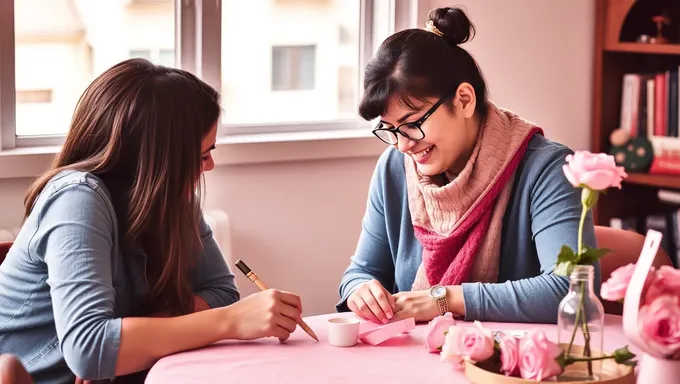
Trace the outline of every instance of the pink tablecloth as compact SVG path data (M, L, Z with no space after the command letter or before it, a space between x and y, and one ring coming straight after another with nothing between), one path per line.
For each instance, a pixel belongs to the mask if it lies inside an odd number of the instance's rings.
M278 339L265 339L249 342L225 341L197 350L177 354L163 358L149 372L146 382L151 384L184 383L237 383L241 384L328 383L468 383L463 373L452 370L451 365L439 362L439 354L427 353L422 342L427 325L419 325L412 332L390 340L378 346L363 345L359 342L356 346L347 348L333 347L327 343L326 321L331 317L352 315L348 314L332 314L309 317L305 319L321 340L317 343L299 328L286 343L279 343ZM627 343L622 330L620 317L607 314L605 332L605 350L613 350ZM552 340L557 341L556 325L546 325L502 323L484 323L491 330L524 330L536 327L543 328Z

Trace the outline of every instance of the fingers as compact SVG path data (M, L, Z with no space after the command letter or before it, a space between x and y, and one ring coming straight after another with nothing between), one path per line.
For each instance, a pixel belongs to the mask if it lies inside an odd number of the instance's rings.
M395 302L391 294L383 288L380 282L374 279L359 286L348 300L348 308L364 319L378 323L385 323L393 317Z
M295 330L298 322L301 317L301 301L298 295L287 292L272 289L268 291L271 301L271 316L269 324L269 335L277 337L281 341L286 341Z
M350 298L348 301L348 308L354 313L363 319L376 323L382 323L372 312L361 297L357 297L355 298Z
M370 311L377 317L380 322L385 323L388 321L387 316L378 302L371 290L362 295L362 298Z
M298 312L302 313L302 306L300 297L292 293L283 291L274 291L278 293L278 299L284 303L293 307L297 308Z
M297 322L294 320L288 317L281 315L277 318L277 325L290 333L294 332L297 326Z
M301 317L301 315L297 307L292 306L284 303L280 303L280 304L277 308L278 313L285 317L290 319L295 322L297 322Z
M290 336L290 332L289 332L285 329L281 327L276 326L276 327L272 329L272 336L276 337L282 342L287 340Z
M385 315L387 320L388 319L392 318L394 307L394 299L380 284L376 282L369 285L370 290L381 310Z

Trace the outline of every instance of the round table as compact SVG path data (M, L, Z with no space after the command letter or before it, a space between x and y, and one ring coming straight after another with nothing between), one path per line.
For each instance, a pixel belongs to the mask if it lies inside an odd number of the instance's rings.
M342 348L328 345L326 324L329 317L354 316L350 313L305 317L306 321L319 337L320 342L316 342L298 327L287 342L281 343L276 339L270 338L253 341L223 341L204 348L168 356L158 361L149 372L145 383L237 383L241 384L296 383L434 383L438 382L459 383L469 383L463 372L455 371L450 364L440 362L438 353L427 353L423 343L427 324L420 324L411 332L391 339L377 346L364 345L360 342L354 347ZM604 350L612 351L625 345L627 341L622 329L621 316L606 315ZM484 326L494 331L528 330L536 327L544 329L551 340L557 341L556 325L540 324L493 323L485 321ZM373 325L362 322L362 331Z

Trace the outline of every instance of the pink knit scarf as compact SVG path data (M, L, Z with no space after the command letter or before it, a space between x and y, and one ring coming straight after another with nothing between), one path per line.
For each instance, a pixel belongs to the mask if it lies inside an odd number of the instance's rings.
M461 173L446 185L440 186L433 178L420 174L411 156L405 156L405 163L408 191L409 207L416 237L423 247L422 261L411 289L416 290L426 289L435 284L456 285L469 281L480 282L496 282L498 277L502 222L511 192L516 170L533 135L543 133L540 128L509 111L498 108L493 103L489 103L489 111L481 127L472 155Z

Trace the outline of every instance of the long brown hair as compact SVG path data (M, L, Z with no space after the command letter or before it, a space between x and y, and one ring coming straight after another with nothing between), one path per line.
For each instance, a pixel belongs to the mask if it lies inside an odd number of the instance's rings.
M73 170L88 172L100 178L110 192L120 230L119 231L123 248L136 242L142 246L147 255L148 296L141 310L145 312L164 311L180 314L189 313L193 309L192 288L187 278L201 245L198 227L200 203L196 188L200 189L201 161L201 142L220 117L219 93L192 74L182 70L157 66L144 59L131 59L113 66L93 81L83 93L76 107L64 145L51 166L30 188L25 200L25 216L29 215L35 201L49 180L62 171Z

